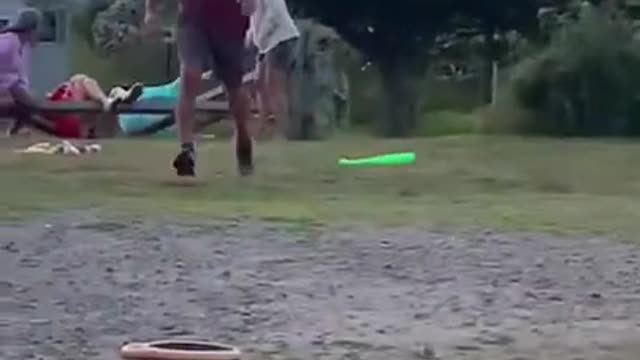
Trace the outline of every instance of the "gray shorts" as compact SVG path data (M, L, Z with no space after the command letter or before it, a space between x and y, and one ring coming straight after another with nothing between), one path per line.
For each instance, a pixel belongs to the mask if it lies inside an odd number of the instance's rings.
M290 72L295 63L298 40L297 37L280 43L270 51L264 54L260 54L259 61L265 61L268 65L276 67L286 72Z
M232 89L239 87L241 85L244 72L245 54L244 40L242 38L234 39L228 38L206 31L200 24L185 21L184 17L180 17L177 29L178 55L183 66L192 68L196 68L203 72L209 69L213 70L216 76L224 83L227 88Z

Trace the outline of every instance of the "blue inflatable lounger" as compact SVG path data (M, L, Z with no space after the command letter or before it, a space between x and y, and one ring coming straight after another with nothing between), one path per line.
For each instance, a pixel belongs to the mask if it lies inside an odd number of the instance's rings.
M158 124L168 117L167 115L155 114L119 114L119 125L122 132L126 135L131 135L141 132ZM170 83L162 85L144 87L142 95L137 101L146 100L163 100L175 103L178 97L179 89L179 79L177 79ZM174 133L175 127L173 126L160 133Z

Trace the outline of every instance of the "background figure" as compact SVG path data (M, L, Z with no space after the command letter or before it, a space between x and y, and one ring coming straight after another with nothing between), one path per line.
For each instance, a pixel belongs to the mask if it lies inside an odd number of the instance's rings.
M104 114L44 114L44 118L50 122L53 129L52 135L63 138L90 138L115 136L119 132L118 115L114 112L120 103L134 103L142 93L142 84L136 83L126 90L118 88L122 91L112 91L107 95L95 79L83 74L78 74L73 76L67 81L61 84L46 97L51 101L61 102L72 101L91 101L101 104Z
M289 132L289 77L294 63L297 43L300 34L288 10L286 2L282 0L244 0L243 3L245 12L250 13L250 26L247 36L247 42L255 45L258 50L258 79L256 83L257 93L257 101L260 112L260 122L264 126L272 114L275 118L280 134L286 136Z

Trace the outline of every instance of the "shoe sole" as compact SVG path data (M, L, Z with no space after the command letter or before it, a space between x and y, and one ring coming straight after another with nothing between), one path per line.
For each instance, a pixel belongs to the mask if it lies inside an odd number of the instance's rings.
M173 166L176 171L178 177L195 177L195 166L194 166L190 164L181 164L178 159L174 160L173 165Z
M195 169L193 168L179 167L174 165L174 167L176 171L177 176L182 177L195 177Z
M246 176L250 176L254 174L254 167L252 166L239 166L238 169L239 175L244 177Z
M195 171L192 169L180 169L176 168L177 174L177 176L182 177L195 177Z
M195 175L195 167L188 166L182 165L176 162L174 162L173 166L176 171L177 175L177 176L184 177L194 177Z

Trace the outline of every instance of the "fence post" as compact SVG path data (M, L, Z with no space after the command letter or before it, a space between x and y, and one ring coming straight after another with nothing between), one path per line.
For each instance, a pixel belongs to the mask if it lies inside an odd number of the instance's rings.
M491 97L491 103L494 108L497 104L497 96L499 84L499 65L497 61L493 61L492 64L492 83L491 92L492 90Z

